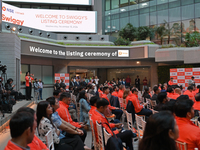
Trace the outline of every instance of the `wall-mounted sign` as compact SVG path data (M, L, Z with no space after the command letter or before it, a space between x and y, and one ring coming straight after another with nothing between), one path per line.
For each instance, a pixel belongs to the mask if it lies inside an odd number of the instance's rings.
M57 1L53 0L3 0L3 2L19 2L34 3L45 3L60 4L64 4L79 5L91 5L91 0L55 0Z
M96 33L97 31L97 16L95 11L82 11L62 10L56 10L36 9L30 9L20 8L4 3L3 2L2 11L2 21L12 23L14 24L28 27L41 30L53 32L63 32L84 33Z
M122 49L120 50L116 48L94 47L78 47L80 46L75 47L63 46L59 46L52 44L48 44L33 42L25 40L22 40L21 43L21 53L24 55L28 55L46 57L56 58L67 59L121 59L130 58L129 55L129 50L124 50Z

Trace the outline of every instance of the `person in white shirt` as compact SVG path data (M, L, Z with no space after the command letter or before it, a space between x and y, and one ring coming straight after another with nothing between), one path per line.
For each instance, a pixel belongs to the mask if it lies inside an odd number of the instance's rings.
M96 85L98 85L99 80L97 76L95 76L95 80L94 78Z
M40 78L38 83L39 85L39 93L38 100L41 99L39 100L43 100L42 97L43 83L41 80Z

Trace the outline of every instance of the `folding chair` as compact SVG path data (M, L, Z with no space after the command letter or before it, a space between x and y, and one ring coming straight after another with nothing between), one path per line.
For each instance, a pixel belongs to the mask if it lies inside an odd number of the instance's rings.
M133 127L132 114L127 112L126 110L127 121L128 129L132 131L133 133Z
M119 97L120 108L123 112L122 119L122 123L126 122L125 121L125 109L126 103L126 99L120 98Z
M91 145L92 143L91 147L94 146L94 150L98 150L98 142L97 144L95 135L93 122L91 118L91 114L89 112L88 115L89 113L90 124L92 132L92 141Z
M49 130L45 136L46 140L46 144L49 149L50 150L54 150L54 144L53 139L52 130Z
M178 148L178 150L187 150L187 144L184 142L176 141L176 144Z
M80 103L76 102L76 106L77 116L78 121L80 121Z
M147 109L151 109L152 105L151 107L151 100L146 98L147 108Z
M142 139L143 135L143 134L144 129L142 128L146 125L145 124L141 122L144 121L142 117L141 117L136 114L135 113L136 123L138 134L139 139Z
M104 146L103 134L102 130L102 126L96 121L97 132L98 136L99 144L99 148L100 150L104 150L105 149Z
M189 120L192 121L197 127L198 125L198 119L193 118Z
M105 129L106 128L103 128L104 134L105 145L107 145L107 142L108 140L112 135L108 133L107 132Z

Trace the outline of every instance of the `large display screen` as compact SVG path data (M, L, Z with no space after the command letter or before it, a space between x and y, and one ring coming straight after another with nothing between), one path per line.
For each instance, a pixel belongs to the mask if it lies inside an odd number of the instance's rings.
M4 2L19 2L34 3L49 3L62 4L66 4L81 5L91 5L91 0L1 0Z
M30 9L20 8L4 3L2 5L2 21L11 23L19 25L37 29L46 31L55 32L65 32L86 33L96 33L97 21L97 16L95 11L81 11L61 10L56 10L36 9Z

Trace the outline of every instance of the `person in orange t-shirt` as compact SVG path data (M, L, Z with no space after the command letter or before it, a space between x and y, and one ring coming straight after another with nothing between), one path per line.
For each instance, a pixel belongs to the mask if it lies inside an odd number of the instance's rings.
M177 85L177 84L173 82L173 78L170 78L170 82L169 80L168 85L172 86L173 85Z
M123 94L125 89L125 86L124 85L120 85L119 87L118 98L123 98Z
M181 89L180 88L176 88L174 91L174 99L177 99L181 94Z
M192 100L188 99L179 99L181 100L177 100L177 101L174 108L176 116L175 118L179 129L179 137L177 140L177 141L184 142L187 144L187 150L193 150L196 148L200 149L200 128L198 127L191 121L189 120L192 119L194 116L194 110L193 106L194 102Z
M194 87L192 86L188 86L187 90L182 94L184 95L188 95L189 96L189 100L190 98L194 103L195 101L195 100L194 96L192 92Z
M119 90L118 86L114 86L113 90L115 91L111 94L114 96L118 97L118 94Z
M180 95L179 94L175 94L174 91L172 87L168 87L167 90L167 96L169 99L173 99L176 100Z
M31 113L23 112L18 112L20 113L15 113L11 119L9 124L10 128L10 131L12 139L8 141L8 143L4 150L16 150L29 149L28 144L31 143L34 137L35 131L37 126L37 122L35 121L33 116Z
M32 86L32 82L34 79L34 75L29 73L30 72L26 72L25 81L26 79L26 100L31 100L31 96Z
M93 113L91 117L91 118L93 122L95 133L96 141L99 142L98 139L97 135L97 131L96 122L97 122L103 126L106 130L107 132L113 136L113 133L116 134L116 137L121 139L122 141L126 143L126 147L130 150L133 150L132 139L133 136L134 138L134 135L131 130L124 130L122 133L122 124L120 123L115 124L113 123L109 123L104 114L105 113L107 108L109 104L109 102L105 99L103 98L102 100L98 100L96 106L97 104L97 108ZM111 129L113 128L117 128L117 129L113 131Z
M108 87L104 87L103 89L103 93L101 98L105 98L109 103L108 108L109 106L109 108L112 112L114 115L115 113L116 119L120 120L121 117L123 113L123 111L116 107L114 107L110 105L110 101L107 96L107 93L108 95L110 91Z
M197 93L195 96L195 100L196 100L193 106L194 108L194 110L196 110L200 111L200 93Z

